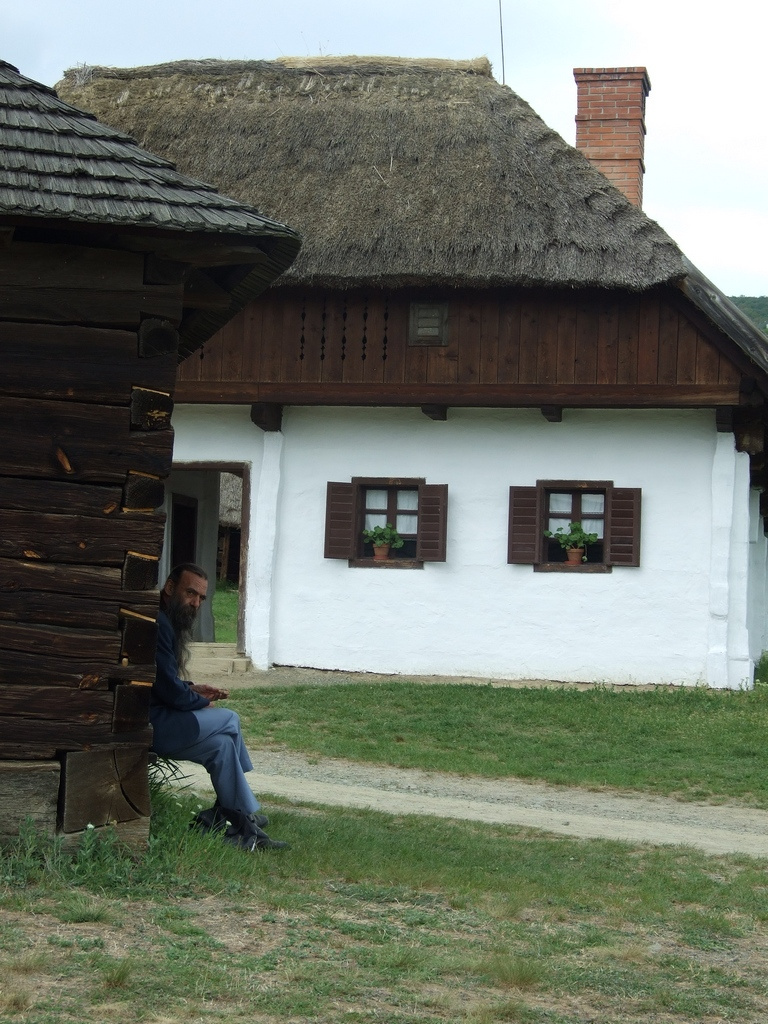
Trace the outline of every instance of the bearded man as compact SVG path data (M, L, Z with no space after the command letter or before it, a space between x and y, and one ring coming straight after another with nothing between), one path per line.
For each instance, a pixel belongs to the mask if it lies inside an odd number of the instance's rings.
M215 702L228 698L228 691L204 684L192 684L181 678L186 664L192 628L198 611L207 594L208 574L198 565L187 563L173 568L161 592L156 659L156 679L152 691L150 719L154 731L153 748L158 755L202 764L209 773L217 798L215 806L197 816L196 824L203 829L220 831L226 842L249 851L289 848L289 844L271 839L263 830L268 823L267 817L259 813L260 805L243 776L253 767L242 737L239 717L234 711L214 706Z

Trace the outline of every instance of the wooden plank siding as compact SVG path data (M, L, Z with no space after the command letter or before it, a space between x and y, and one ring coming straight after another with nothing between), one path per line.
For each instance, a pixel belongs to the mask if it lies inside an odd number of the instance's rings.
M686 317L679 301L671 302L661 289L639 295L599 292L456 291L437 297L449 305L447 345L408 345L409 304L422 298L416 292L372 293L275 289L206 343L204 360L194 355L181 364L175 400L186 402L278 402L284 404L416 404L434 402L449 405L504 406L553 404L651 406L738 405L741 373L728 341L714 327L708 332Z

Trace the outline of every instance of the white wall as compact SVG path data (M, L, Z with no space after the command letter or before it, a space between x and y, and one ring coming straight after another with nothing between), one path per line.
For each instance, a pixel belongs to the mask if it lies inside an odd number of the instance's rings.
M717 435L712 411L565 411L562 423L548 423L537 410L450 410L448 422L434 422L415 409L285 409L282 435L265 435L249 422L248 408L181 407L175 411L176 459L248 461L253 464L249 580L246 621L248 653L263 667L271 663L362 671L625 682L730 685L747 684L761 628L747 612L747 568L751 591L765 595L765 543L750 534L747 457L734 452L732 435ZM611 479L618 486L643 488L641 566L599 574L535 573L531 567L507 565L508 486L557 479ZM360 476L420 477L449 486L447 561L412 570L350 568L346 561L323 558L326 482ZM726 562L713 592L711 570L715 555ZM726 503L730 511L716 523L712 511Z

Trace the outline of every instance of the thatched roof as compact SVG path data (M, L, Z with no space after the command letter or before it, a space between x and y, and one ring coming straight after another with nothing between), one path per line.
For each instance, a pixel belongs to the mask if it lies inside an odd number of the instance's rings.
M572 147L546 126L525 101L493 79L488 60L458 61L347 57L266 61L190 61L134 69L82 68L68 71L58 87L63 96L137 138L142 146L165 155L183 170L299 229L305 248L279 283L337 287L427 285L484 287L517 285L618 287L640 290L685 276L681 253L667 234L621 194Z

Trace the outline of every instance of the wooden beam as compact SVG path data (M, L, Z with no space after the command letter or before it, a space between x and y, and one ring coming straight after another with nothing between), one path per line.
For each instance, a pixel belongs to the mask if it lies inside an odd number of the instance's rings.
M474 383L430 384L318 383L288 382L284 383L231 381L178 381L174 396L176 402L211 404L255 404L350 406L381 405L405 407L428 405L484 408L540 408L547 405L578 408L714 407L740 404L738 384L643 385L639 384L480 384Z
M447 421L447 406L443 405L426 404L421 406L422 413L432 420L439 421Z
M540 410L543 416L547 421L555 423L562 422L563 410L561 406L554 406L548 405L546 406L542 406Z
M275 432L281 430L283 409L282 404L272 403L254 403L251 407L251 419L254 424L266 432Z
M734 408L731 406L724 406L716 408L716 427L718 432L728 433L733 432L734 426Z

